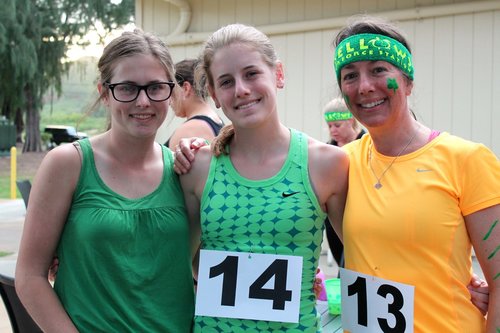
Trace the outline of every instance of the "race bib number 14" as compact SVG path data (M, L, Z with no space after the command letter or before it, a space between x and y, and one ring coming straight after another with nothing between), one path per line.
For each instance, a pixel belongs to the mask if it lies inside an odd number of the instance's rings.
M198 276L195 315L206 316L260 320L296 323L299 321L301 283L303 258L299 256L291 256L207 250L201 250Z
M414 301L414 286L399 283L341 268L340 270L341 288L342 328L350 332L363 333L413 333Z

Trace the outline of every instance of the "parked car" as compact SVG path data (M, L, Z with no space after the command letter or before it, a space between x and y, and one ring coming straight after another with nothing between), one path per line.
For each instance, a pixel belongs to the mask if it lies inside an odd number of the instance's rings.
M44 132L49 133L53 136L50 141L51 145L58 145L62 143L70 143L75 141L81 139L88 137L86 133L82 132L77 132L76 128L72 126L56 125L49 125L45 127Z

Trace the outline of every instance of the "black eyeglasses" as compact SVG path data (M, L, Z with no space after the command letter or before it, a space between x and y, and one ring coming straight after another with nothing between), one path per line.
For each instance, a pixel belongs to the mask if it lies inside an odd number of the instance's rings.
M172 93L175 83L173 82L157 82L146 85L138 85L130 83L117 83L113 84L106 82L105 85L107 85L111 91L114 99L120 102L131 102L137 99L139 95L141 90L144 90L147 96L151 101L160 102L169 99Z

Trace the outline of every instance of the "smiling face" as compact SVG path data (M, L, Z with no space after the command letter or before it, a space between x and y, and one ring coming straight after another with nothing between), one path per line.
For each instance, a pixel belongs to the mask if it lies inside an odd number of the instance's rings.
M231 121L235 127L254 127L270 117L277 118L276 105L276 96L277 88L282 88L284 84L282 64L278 62L274 68L268 65L261 54L256 50L246 45L239 43L234 43L219 49L215 54L209 69L214 84L208 87L217 107L221 107L226 115Z
M400 117L406 117L410 115L407 98L411 93L413 87L412 83L398 68L387 62L383 61L359 61L347 65L341 69L340 76L341 91L348 102L351 112L365 127L370 128L382 126L396 126L399 122Z
M108 88L108 90L103 97L103 102L110 109L111 115L111 128L122 133L126 133L135 137L154 137L158 129L165 119L168 109L170 103L170 99L160 102L151 101L147 96L144 90L141 90L139 95L136 100L126 103L115 100ZM114 68L110 83L121 83L125 82L140 85L145 85L157 82L171 81L159 60L150 54L138 54L132 56L126 57L118 61ZM98 87L100 93L105 89L101 84Z

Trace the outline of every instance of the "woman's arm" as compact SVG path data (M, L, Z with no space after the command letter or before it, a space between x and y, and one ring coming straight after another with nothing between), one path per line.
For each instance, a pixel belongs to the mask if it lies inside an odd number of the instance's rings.
M489 300L486 332L491 333L498 333L500 330L500 205L493 206L468 215L465 218L466 226L478 260L480 264L489 287Z
M179 144L180 140L184 138L197 137L211 142L215 136L211 127L205 121L198 119L192 119L180 125L175 131L172 135L169 141L169 148L174 151L176 146Z
M189 138L185 138L180 140L178 145L174 148L174 159L175 157L174 165L174 169L176 173L181 175L190 172L191 164L194 160L195 154L200 148L209 144L205 139L194 137Z
M201 148L197 155L197 159L192 163L190 172L181 176L180 179L184 195L190 226L190 245L193 263L193 274L196 280L197 277L198 260L198 252L201 244L200 241L201 236L200 219L200 209L201 199L207 178L211 157L210 147L204 147L206 148Z
M348 185L348 174L349 162L348 157L344 151L337 147L311 140L309 146L309 164L310 176L315 191L319 201L328 215L331 224L342 241L342 223L346 200Z
M79 176L81 165L79 154L73 145L68 144L58 147L47 154L39 168L30 193L30 200L27 210L17 263L15 276L16 290L20 299L32 317L42 330L48 332L78 332L66 313L48 280L47 274L59 241L71 203L73 193Z

